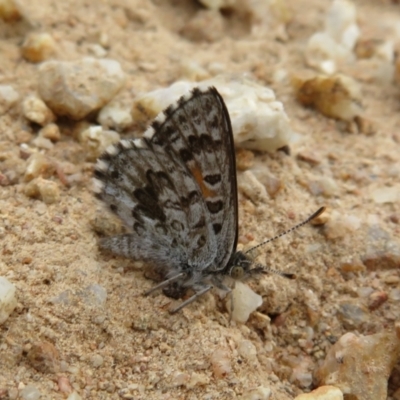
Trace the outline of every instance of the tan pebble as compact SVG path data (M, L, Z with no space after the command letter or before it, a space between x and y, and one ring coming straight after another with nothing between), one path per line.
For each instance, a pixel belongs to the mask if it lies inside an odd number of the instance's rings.
M297 154L297 158L302 161L306 162L311 165L314 166L320 164L321 162L320 158L313 152L304 150L305 151L302 151Z
M38 148L43 149L49 150L53 148L54 146L50 139L45 138L40 135L39 134L32 142L32 144Z
M119 62L109 59L96 59L87 57L78 60L69 62L65 61L46 61L39 66L38 89L40 96L57 115L64 115L76 120L80 120L89 114L99 109L109 102L125 84L125 75L121 67Z
M220 39L224 33L224 23L222 15L218 11L214 10L202 10L197 12L193 18L188 21L181 31L181 34L191 41L198 42L204 41L207 42L213 42Z
M236 152L236 165L238 170L244 171L251 168L254 164L254 154L252 151L244 149L238 149Z
M31 141L33 137L32 133L27 130L23 129L19 130L15 133L14 134L15 140L17 144L27 143Z
M0 18L7 22L14 22L20 20L22 17L20 12L15 1L16 0L0 0Z
M22 110L24 117L30 121L38 124L43 126L55 120L55 116L52 112L43 101L38 97L34 95L31 95L24 99L22 106Z
M297 396L294 400L343 400L343 394L341 390L337 387L333 386L322 386L317 389L316 389L309 393L304 393Z
M10 85L0 85L0 115L4 114L10 109L17 104L18 101L20 97L19 93Z
M190 380L186 385L188 389L191 389L195 387L201 386L205 386L209 384L210 380L205 374L204 374L193 372L191 375Z
M256 204L261 203L267 203L268 197L267 191L265 187L256 177L250 170L244 172L238 176L238 186L241 191L248 197L249 197L252 202Z
M10 181L7 176L1 173L0 174L0 186L6 186L10 185Z
M302 105L315 108L324 115L328 117L335 118L346 121L352 121L354 117L362 114L361 100L362 96L357 82L348 76L339 74L328 77L321 75L309 79L298 76L293 77L292 84L296 91L296 95L297 99Z
M37 33L29 33L24 42L21 49L22 54L25 59L31 62L38 63L50 58L54 53L56 48L56 44L53 37L47 33Z
M96 161L99 156L111 145L116 143L120 140L120 136L117 132L110 130L103 130L101 126L92 126L85 130L79 134L78 139L86 151L86 159L89 161Z
M394 251L382 251L372 252L362 257L362 263L366 266L368 270L377 270L392 269L396 269L400 268L400 254L397 247L392 250Z
M368 301L368 308L373 311L380 307L380 306L388 300L388 295L386 292L382 291L375 291L369 296Z
M24 193L29 197L34 198L40 198L44 203L48 204L52 204L58 201L60 197L60 194L58 186L56 182L45 179L39 177L32 180L26 185L24 189Z
M351 259L340 262L339 269L344 273L353 273L362 272L366 270L365 266L359 258L353 258Z
M51 161L47 157L42 154L38 153L34 153L28 158L24 176L25 181L29 181L44 174L48 175L54 171L54 167Z
M362 116L357 116L353 119L358 129L358 132L363 134L369 136L373 135L377 133L377 127L375 122Z
M385 276L383 279L384 282L388 284L398 284L400 281L400 277L395 275L388 275L390 276Z
M103 107L100 111L97 118L98 123L105 129L109 128L114 129L118 131L123 131L131 125L133 121L130 111L117 104L110 103Z
M381 46L383 42L381 39L364 39L360 38L357 42L354 51L358 59L365 59L372 58L375 54L379 46Z
M177 387L179 386L183 386L187 384L189 382L190 376L189 374L180 372L176 372L172 377L173 385Z
M198 82L210 78L210 73L197 62L191 59L189 60L184 60L181 65L182 75L190 81L196 81Z
M248 360L255 361L257 358L257 350L253 343L251 341L247 340L242 340L238 345L237 350L240 356Z
M263 180L262 181L264 184L268 193L271 198L274 198L283 187L283 185L282 181L271 174L267 174Z
M214 376L218 379L226 378L227 376L231 374L232 370L229 350L223 348L219 348L213 352L210 359Z
M32 347L28 353L27 358L31 366L40 372L45 373L54 373L58 371L59 367L59 352L52 343L45 341L41 341L43 342L38 342L32 345Z
M104 362L104 360L102 356L98 354L93 354L90 359L91 364L94 368L98 368L102 366Z
M58 379L58 387L60 392L63 393L68 393L66 394L72 393L73 389L68 377L64 376L60 376Z
M58 125L53 123L50 123L46 125L39 131L39 135L40 135L45 138L51 140L52 142L56 142L60 140L61 136L60 131Z
M244 393L242 396L238 397L239 400L266 400L270 399L272 392L271 394L271 389L268 388L263 386L258 387L250 390Z
M31 264L33 260L32 257L25 257L20 261L24 264Z

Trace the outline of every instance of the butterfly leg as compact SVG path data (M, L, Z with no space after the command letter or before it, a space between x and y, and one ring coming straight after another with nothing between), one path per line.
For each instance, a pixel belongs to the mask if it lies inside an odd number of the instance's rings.
M212 282L217 288L226 292L226 296L229 296L229 300L230 305L229 310L229 323L231 322L234 309L233 298L232 292L233 288L230 287L225 285L217 275L212 278ZM233 282L233 287L235 283L236 282Z
M206 293L214 287L211 285L207 285L202 288L202 289L198 291L192 296L190 298L183 302L177 307L171 310L170 311L171 314L173 314L179 311L189 304L191 303L201 296Z
M185 274L184 273L180 273L176 275L175 275L168 279L164 281L153 287L145 292L144 293L145 297L146 296L152 293L157 290L161 289L178 280L185 276Z

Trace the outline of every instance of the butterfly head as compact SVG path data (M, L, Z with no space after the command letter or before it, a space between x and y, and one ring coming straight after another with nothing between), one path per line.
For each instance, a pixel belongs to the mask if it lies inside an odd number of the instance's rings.
M272 269L272 268L256 263L249 257L244 253L238 250L234 255L231 261L226 268L225 274L231 277L236 280L240 280L243 281L255 275L272 273L280 275L290 279L295 279L295 274L286 273Z

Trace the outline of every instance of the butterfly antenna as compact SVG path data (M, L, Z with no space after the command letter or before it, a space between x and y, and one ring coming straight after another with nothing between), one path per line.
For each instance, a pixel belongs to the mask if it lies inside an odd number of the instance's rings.
M264 245L281 237L291 232L308 223L320 215L324 212L326 208L324 207L320 207L317 211L302 222L283 232L279 234L274 237L267 240L251 248L244 253L245 254L246 254Z

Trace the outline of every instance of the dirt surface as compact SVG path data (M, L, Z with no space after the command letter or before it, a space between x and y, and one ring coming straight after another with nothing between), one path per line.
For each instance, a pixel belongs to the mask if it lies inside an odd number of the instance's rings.
M265 168L283 187L264 204L256 204L239 192L240 211L239 246L253 245L301 221L324 204L327 208L325 226L310 225L261 249L259 261L278 269L297 273L295 282L278 277L266 277L248 284L265 298L263 306L243 325L229 322L224 303L214 292L172 316L166 311L175 301L160 293L144 298L141 293L155 284L144 277L145 264L103 254L97 247L97 230L118 232L118 223L91 194L91 179L94 163L88 161L74 134L77 123L67 119L57 119L62 135L50 150L37 149L33 143L39 128L22 117L20 103L0 116L0 171L3 178L0 193L0 224L1 246L0 273L16 286L18 305L7 321L0 326L0 398L15 399L26 386L33 385L45 399L63 399L73 390L84 399L222 399L249 398L251 390L260 386L271 390L276 400L291 399L313 387L310 376L331 346L343 334L350 331L366 335L392 329L400 314L398 294L400 287L400 201L377 202L373 194L388 187L400 188L399 85L360 78L362 71L350 66L343 71L360 82L365 116L374 122L374 134L352 133L343 125L297 103L289 79L272 80L274 71L284 68L289 75L305 68L304 50L308 37L321 28L328 2L304 0L289 3L292 15L283 35L279 29L261 29L249 18L228 11L201 21L199 30L187 23L205 10L196 1L51 1L20 1L25 20L0 23L0 84L10 84L23 99L36 90L38 65L21 57L21 44L28 33L35 31L51 33L56 43L55 59L69 61L93 54L93 45L106 35L106 57L119 61L127 76L126 86L118 95L123 103L132 102L136 95L186 78L184 65L194 61L212 75L212 65L226 74L245 74L261 84L272 88L285 108L299 139L290 146L292 155L255 153L255 166ZM387 1L355 0L361 36L387 39L389 24L399 17L400 7ZM26 164L31 151L44 153L54 163L41 176L56 183L61 197L52 205L26 195ZM396 366L388 389L393 395L400 385L400 365ZM330 191L317 190L329 178Z

